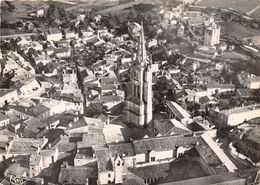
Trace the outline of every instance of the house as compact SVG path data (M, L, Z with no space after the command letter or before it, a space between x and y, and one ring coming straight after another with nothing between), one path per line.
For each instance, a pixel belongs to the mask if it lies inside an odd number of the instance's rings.
M54 164L58 159L59 151L57 147L55 147L51 149L43 149L38 153L36 154L42 158L42 169L47 168Z
M43 138L38 138L40 139L32 138L15 138L15 139L10 141L5 147L5 151L6 152L2 153L2 157L1 159L5 160L11 157L14 157L20 155L27 155L35 153L40 152L43 147L47 144L48 140L49 139Z
M10 122L10 120L8 116L0 112L0 128L3 128L7 126Z
M97 175L96 170L95 168L87 167L82 167L68 166L67 162L61 169L59 175L58 182L65 185L77 184L78 185L96 185L97 183Z
M30 157L29 166L29 171L28 176L31 177L37 176L41 173L43 166L42 157L38 155L35 153L34 155L33 153Z
M51 62L51 59L47 54L43 53L43 54L35 56L33 56L33 61L34 61L36 66L43 65L44 66Z
M103 147L106 143L105 139L104 134L100 133L84 133L82 137L82 141L77 142L77 148L88 148L93 146L98 147Z
M196 130L210 130L214 128L215 127L214 124L210 123L209 121L205 119L200 116L196 116L198 117L194 117L193 120L194 120L193 125L193 129Z
M237 169L236 165L231 161L220 147L212 138L211 134L208 134L211 132L204 132L198 139L199 144L195 147L198 152L200 155L200 156L206 163L214 173L212 174L232 173L234 173Z
M78 39L79 36L77 32L76 34L75 31L71 30L66 30L64 31L65 39Z
M39 9L36 11L36 15L39 17L45 16L44 15L44 9Z
M57 58L65 58L70 56L71 52L69 47L65 47L67 48L58 48L54 50L54 53Z
M122 101L123 103L123 98L121 96L113 95L106 95L104 96L98 97L93 101L97 102L101 102L104 106L106 106L108 110L117 105L121 103Z
M9 163L9 165L7 167L4 172L4 176L8 177L9 176L15 176L20 178L21 182L23 182L25 183L29 174L28 175L29 170L28 166L30 158L30 155L21 155L13 157L13 163ZM9 182L6 184L10 184Z
M49 28L48 31L45 32L45 37L47 41L58 41L62 40L63 36L62 37L62 32L59 30L55 28Z
M240 89L236 89L235 94L235 96L245 98L250 98L255 96L252 94L252 90L251 89L243 88L238 88Z
M15 89L0 89L0 107L2 107L7 104L15 101L18 100L18 91Z
M235 85L231 84L207 84L206 86L208 95L210 96L217 93L222 94L229 94L235 91Z
M112 161L110 157L110 154L108 148L97 148L99 149L95 149L95 155L97 159L98 177L98 184L106 184L114 182L115 174L113 170L113 166Z
M79 166L91 167L96 166L96 163L97 161L95 157L94 151L92 147L87 147L89 148L85 148L77 149L77 152L74 158L74 164L75 168L76 166L81 167ZM95 147L94 145L93 147Z
M254 105L243 106L221 111L217 109L211 109L210 112L211 117L212 121L220 126L222 126L224 127L228 125L233 126L238 125L244 122L255 118L259 118L260 116L260 105L258 104L252 104Z
M24 137L33 138L38 138L43 137L43 136L47 131L48 128L46 123L45 123L39 119L34 117L30 117L24 120L23 120L22 124L24 128L20 131Z
M260 126L256 127L250 131L249 135L247 136L247 140L251 143L252 143L255 149L258 150L260 149L260 127L258 127Z
M152 164L157 164L165 162L169 162L181 156L186 151L192 148L195 143L196 145L196 138L194 137L188 137L177 135L172 135L174 136L158 137L150 138L146 138L139 140L134 140L133 143L134 150L136 155L135 156L135 165L136 167L141 166L146 163L151 165Z
M32 77L23 77L16 81L14 85L17 89L18 87L18 92L22 93L20 94L23 95L27 95L39 89L40 89L40 85L38 81L37 81L35 77L31 76Z
M78 79L77 81L77 75L76 70L70 67L66 66L67 67L63 69L62 74L63 82L66 83L77 83Z
M254 76L256 77L249 78L246 80L245 85L247 88L252 89L259 89L260 87L260 76Z
M82 37L90 37L94 35L95 31L96 30L94 30L90 27L89 27L85 30L81 30Z
M156 135L164 136L169 135L173 135L175 134L180 135L185 134L189 134L192 132L181 123L175 119L165 119L163 120L154 120L154 131Z
M186 125L191 123L194 121L191 118L190 114L184 109L179 105L176 103L171 101L167 101L165 105L166 107L166 111L168 115L169 118L172 119L174 118L181 122L182 124Z

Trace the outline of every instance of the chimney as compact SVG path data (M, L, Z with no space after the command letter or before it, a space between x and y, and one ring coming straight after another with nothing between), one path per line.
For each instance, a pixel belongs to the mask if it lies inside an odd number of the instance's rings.
M110 119L108 115L107 121L107 125L111 124L110 123Z
M77 116L75 117L74 118L74 122L78 121L79 118Z
M69 166L69 165L68 161L64 161L66 162L63 162L63 166L64 168L68 168Z

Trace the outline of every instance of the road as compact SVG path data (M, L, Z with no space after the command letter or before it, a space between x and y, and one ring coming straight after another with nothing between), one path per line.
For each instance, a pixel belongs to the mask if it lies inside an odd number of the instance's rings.
M260 8L260 5L258 5L258 6L251 10L252 11L247 12L247 15L251 15L252 14Z
M101 14L112 13L116 13L126 8L128 8L141 3L145 1L142 0L140 1L127 3L118 5L119 6L116 6L102 10L97 12L97 14Z
M8 35L0 36L0 40L5 39L9 39L14 38L14 39L18 37L22 37L20 36L26 37L34 35L36 35L36 33L20 33L22 34L18 34Z

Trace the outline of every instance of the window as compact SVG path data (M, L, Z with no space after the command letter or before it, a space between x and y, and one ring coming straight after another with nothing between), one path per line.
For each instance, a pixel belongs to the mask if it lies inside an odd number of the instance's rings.
M111 177L111 174L108 174L108 177Z
M155 161L155 157L151 157L151 161Z
M117 164L117 166L120 166L120 161L118 161Z

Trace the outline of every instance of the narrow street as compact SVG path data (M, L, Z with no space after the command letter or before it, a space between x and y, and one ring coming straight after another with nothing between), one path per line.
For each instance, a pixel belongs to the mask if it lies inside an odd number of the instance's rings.
M236 166L237 168L242 170L245 169L251 168L252 166L248 161L244 160L241 159L235 156L230 152L229 147L230 142L229 140L225 138L226 139L221 139L220 144L221 142L221 148L222 148L224 152Z
M71 58L73 62L74 62L76 66L77 76L78 81L78 85L81 90L81 93L83 97L83 104L84 116L86 113L86 97L84 91L84 86L82 78L81 80L80 71L78 65L77 59L76 61L74 54L75 56L75 52L74 47L71 46Z

